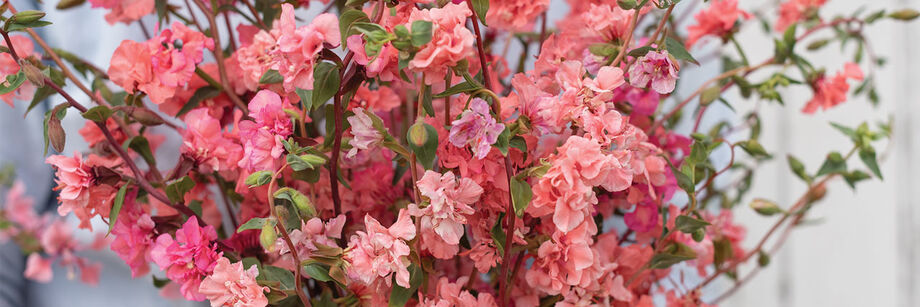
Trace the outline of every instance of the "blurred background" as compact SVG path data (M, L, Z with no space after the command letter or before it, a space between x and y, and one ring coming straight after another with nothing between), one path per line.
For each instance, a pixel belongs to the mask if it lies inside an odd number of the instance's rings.
M846 151L852 146L850 140L828 125L832 121L853 127L866 120L871 124L894 118L892 143L877 146L885 181L871 180L859 184L855 193L841 180L832 181L828 187L828 195L807 216L808 223L797 228L769 265L725 302L723 306L920 306L920 207L916 208L912 190L920 187L920 162L911 158L920 157L920 135L915 124L920 118L920 82L916 75L920 70L920 22L904 23L881 20L867 29L875 54L887 58L888 64L878 69L876 75L881 102L876 108L863 97L852 99L839 107L812 115L801 114L800 109L813 94L802 85L785 91L786 106L743 99L735 89L722 96L735 107L736 112L715 103L700 127L704 130L721 119L738 118L757 107L764 126L761 142L776 158L760 165L748 198L762 197L788 207L805 192L805 185L790 172L784 157L790 152L804 162L809 171L815 172L829 150ZM7 246L0 246L0 284L15 287L0 287L0 307L15 306L194 306L188 302L163 300L152 285L150 276L131 280L128 268L111 252L89 252L89 258L104 263L99 287L92 287L66 278L68 273L55 268L55 280L49 284L38 284L20 279L24 260ZM43 9L54 24L39 31L51 45L74 51L103 68L122 39L144 40L137 25L107 25L103 17L106 11L85 6L65 12L54 11L55 1L12 1L18 9ZM23 118L26 106L18 102L15 110L0 105L0 162L16 163L18 176L26 182L28 193L40 204L53 204L51 170L37 153L41 153L41 110ZM872 13L880 9L920 8L920 0L830 0L820 15L849 14L860 8ZM756 22L751 22L737 34L751 61L758 62L773 55L773 43ZM830 73L842 69L844 62L852 60L853 49L840 50L836 44L805 56L817 67L826 67ZM754 246L776 219L759 216L745 206L736 209L736 219L749 227L746 247ZM706 80L721 72L716 60L702 67L685 66L677 95L690 93ZM775 21L777 0L742 0L739 5L750 12L760 12ZM693 11L703 7L702 0L683 0L675 11L675 16L688 16L683 26L691 24ZM564 18L568 10L565 0L553 0L549 13L551 21ZM705 293L721 293L733 285L731 281L721 278L706 289ZM67 151L86 150L86 145L74 134L67 141ZM83 125L82 117L70 116L65 119L65 130L75 131ZM719 49L710 44L690 50L697 57ZM309 11L299 11L299 16L314 16L323 6L316 1ZM165 145L159 152L173 154L179 150ZM155 16L143 19L150 29L154 28ZM67 89L79 99L86 100L78 90ZM93 236L82 230L81 239L91 240ZM830 37L832 32L812 36L816 38ZM741 267L742 276L754 267ZM683 123L683 130L690 131L690 123ZM767 73L761 72L751 77L756 79ZM725 48L726 55L734 55L730 48ZM513 44L509 54L518 54ZM168 161L175 161L175 157L163 157ZM727 153L719 153L727 160Z

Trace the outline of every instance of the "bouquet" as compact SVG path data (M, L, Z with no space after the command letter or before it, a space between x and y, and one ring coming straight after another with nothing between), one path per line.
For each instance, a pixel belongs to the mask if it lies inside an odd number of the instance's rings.
M16 242L28 257L25 277L42 283L52 279L51 265L62 265L85 283L96 284L101 266L80 256L80 250L111 248L139 279L149 273L162 294L222 306L551 306L692 306L715 305L763 268L791 231L825 195L828 180L844 179L851 187L864 180L882 179L875 144L891 135L890 123L832 124L854 144L849 148L830 148L822 165L806 166L792 155L777 158L757 140L764 125L756 111L734 113L735 107L757 99L764 108L796 108L807 114L843 107L849 96L866 96L873 104L880 101L873 77L886 60L874 52L864 29L882 21L916 19L918 11L894 8L859 10L845 17L822 14L827 0L790 0L752 12L736 0L618 0L568 1L569 11L555 23L548 22L549 0L322 0L318 1L222 0L88 0L90 6L106 11L106 22L142 27L147 40L123 40L106 65L91 64L67 46L50 46L34 29L59 27L42 12L18 10L5 0L1 7L0 99L11 105L27 104L30 111L51 97L64 102L49 108L44 117L45 162L55 170L57 213L39 214L9 167L2 172L6 200L0 212L0 239ZM794 204L774 204L767 195L748 195L759 161L782 158L808 189ZM732 218L734 210L754 210L775 223L754 246L744 246L746 227ZM761 24L760 36L773 42L772 58L749 58L736 33ZM836 44L853 59L825 69L809 62L809 52ZM68 115L86 119L78 133L90 146L85 152L64 149L67 132L60 122ZM696 88L679 86L685 73L703 66L721 70ZM713 108L733 111L729 119L702 125ZM178 144L178 159L161 159L163 143ZM73 239L76 229L100 234L89 244ZM813 97L789 97L785 88L810 88ZM718 278L738 280L730 289L706 287ZM61 0L58 10L84 5L82 0ZM67 84L90 98L78 101L64 89ZM322 6L322 13L306 14L310 6ZM63 219L71 215L80 223L74 226ZM151 32L141 20L157 23ZM108 228L93 229L94 219Z

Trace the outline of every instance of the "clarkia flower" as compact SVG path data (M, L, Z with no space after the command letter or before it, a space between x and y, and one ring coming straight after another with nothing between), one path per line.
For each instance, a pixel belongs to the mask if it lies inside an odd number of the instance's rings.
M150 258L162 269L166 272L166 277L180 285L180 291L185 298L190 300L201 301L207 297L198 291L202 278L211 274L222 254L217 251L217 246L212 242L217 239L217 234L213 226L199 227L197 217L190 217L181 228L177 230L174 238L169 234L161 234L157 239L150 253Z
M346 250L344 259L348 264L346 272L351 279L370 285L379 278L383 279L387 285L391 284L390 274L395 274L396 283L405 288L410 288L409 280L410 276L408 270L410 249L406 241L412 240L417 233L407 210L401 209L397 221L388 228L384 227L375 219L369 215L365 215L365 231L359 231L351 237Z
M443 175L432 171L427 171L417 183L420 193L429 199L429 204L422 208L415 204L409 204L409 211L411 215L419 217L424 248L438 258L449 259L457 253L460 240L464 233L464 224L467 224L467 216L471 215L476 212L470 205L478 201L484 190L470 178L457 178L452 172L448 172Z
M503 124L499 123L491 116L487 102L479 98L475 98L470 102L469 109L461 114L460 119L454 120L451 124L449 139L453 145L461 148L470 145L474 156L480 160L486 157L491 149L491 145L495 143L502 132L505 128Z
M99 7L112 10L104 16L106 20L111 26L119 22L126 24L130 24L140 19L144 16L153 13L155 4L155 0L89 0L93 8L99 8Z
M700 11L694 16L697 23L688 27L688 37L686 42L687 48L694 46L703 36L710 36L723 37L731 32L739 18L744 19L750 19L752 16L745 11L738 8L738 0L714 0L710 2L709 7Z
M262 307L267 306L268 302L265 292L270 290L268 287L261 286L257 283L256 278L259 274L258 268L255 264L249 268L244 270L242 261L231 263L227 258L221 257L217 261L212 274L206 277L199 286L198 291L205 296L209 300L212 307L226 306L243 307Z
M643 88L650 86L652 89L660 94L666 94L670 93L674 90L678 76L679 65L669 56L668 51L649 51L646 55L641 57L630 67L628 72L631 86Z
M847 63L843 71L838 73L832 77L828 77L821 75L812 85L814 92L814 96L804 107L802 112L809 114L813 114L819 109L827 110L840 104L846 101L850 85L846 82L851 79L858 81L863 80L864 75L859 66L853 63Z
M348 158L354 157L358 152L360 150L369 150L373 148L383 141L384 136L374 126L372 118L366 113L367 111L359 107L353 109L354 115L347 118L347 120L351 126L350 132L353 137L349 144L352 146L346 156Z

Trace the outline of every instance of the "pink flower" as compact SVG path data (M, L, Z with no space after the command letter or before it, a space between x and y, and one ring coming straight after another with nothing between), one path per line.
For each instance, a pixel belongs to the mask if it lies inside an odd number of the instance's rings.
M635 87L646 88L651 82L651 88L660 94L667 94L673 91L678 77L679 66L670 57L667 51L651 51L644 56L639 58L635 64L629 68L629 72L630 84Z
M337 246L335 239L341 238L342 229L346 219L344 215L339 215L338 217L330 219L326 224L320 218L315 217L306 222L301 225L300 229L292 230L289 235L301 259L308 259L313 256L313 252L319 249L318 244L328 246ZM275 245L280 254L284 255L290 253L289 248L283 238L279 238Z
M198 291L202 278L208 275L212 272L221 253L217 252L216 244L212 243L218 236L213 226L200 227L196 217L190 217L181 228L177 230L174 238L169 234L161 234L157 239L150 253L150 257L159 267L165 271L168 278L181 285L180 290L185 299L199 301L205 300L206 296Z
M620 39L625 39L631 27L633 11L625 11L615 4L606 4L598 5L594 3L590 3L590 9L583 11L580 17L583 19L584 25L599 34L605 39L609 40Z
M840 104L846 101L850 85L847 83L848 79L859 81L863 80L864 76L862 71L859 66L853 63L847 63L844 68L844 71L838 73L831 78L821 75L812 85L814 92L814 96L804 107L802 112L809 114L813 114L819 109L827 110Z
M369 150L375 147L381 142L382 142L384 137L374 126L373 121L363 108L354 108L353 110L355 114L347 118L347 119L351 126L351 133L353 138L349 143L352 147L347 154L346 158L354 157L358 152L358 150Z
M365 215L365 223L366 231L359 231L350 239L344 258L348 263L347 272L350 278L368 285L372 284L376 279L382 278L388 286L391 282L390 274L395 273L397 284L408 289L410 276L407 268L411 262L408 258L410 249L406 241L411 240L415 237L416 231L408 212L403 208L399 213L397 221L389 228L385 228L375 219L369 215Z
M153 0L89 0L93 8L97 8L101 7L107 9L112 10L104 16L106 20L110 25L120 22L126 24L130 24L144 16L153 13L155 1Z
M708 35L719 37L723 37L731 32L739 18L746 19L751 18L751 15L745 11L738 8L738 0L715 0L710 2L709 8L700 11L694 16L698 24L688 26L688 38L686 42L687 48L691 47L701 38Z
M231 264L227 258L220 257L217 261L212 274L206 277L200 284L198 291L205 296L210 302L212 307L224 306L245 307L262 307L267 306L268 302L264 292L269 291L269 288L261 286L257 283L256 278L259 274L257 266L253 265L248 269L244 270L242 261Z
M651 231L653 229L658 225L659 217L658 208L654 203L648 202L644 202L636 205L634 210L624 214L624 222L629 228L639 233Z
M470 178L463 178L457 179L453 173L449 171L443 175L432 171L427 171L417 184L420 193L429 199L428 206L421 208L415 204L409 204L409 211L411 215L419 217L423 239L428 239L437 243L443 241L444 245L457 246L464 233L464 226L467 222L467 216L476 212L470 205L478 201L483 189ZM447 246L453 253L442 252L443 250L430 247L426 242L425 247L437 257L443 259L449 259L456 253L457 249L453 247ZM433 233L439 238L428 238Z
M46 228L42 230L40 240L41 247L45 253L52 255L58 255L71 252L76 248L77 244L73 237L73 232L71 227L62 219L54 222Z
M231 170L242 155L242 147L224 135L219 121L209 115L207 109L199 108L188 112L184 119L187 125L187 129L183 134L183 143L181 149L182 154L187 156L197 162L204 172L225 171Z
M58 213L63 216L77 208L81 208L86 206L89 200L89 191L90 187L93 182L93 178L91 166L84 161L81 154L75 151L73 157L69 157L58 155L53 155L48 157L45 162L54 166L57 170L55 174L55 181L60 189L59 198L62 203L58 208Z
M43 283L47 283L51 281L53 277L53 273L51 268L52 260L44 258L37 253L33 253L28 256L24 277L28 279Z
M296 27L293 6L289 4L283 4L281 16L277 23L280 34L277 41L278 51L278 71L284 78L283 84L285 91L292 92L297 88L313 90L313 67L317 56L323 48L324 43L337 47L341 42L338 20L336 16L328 13L321 14L313 19L310 25L298 28Z
M38 231L42 224L42 220L35 211L33 207L34 200L25 194L25 188L23 182L17 180L11 189L7 192L4 207L5 217L22 227L26 231ZM2 232L0 232L0 242L3 238Z
M410 71L423 73L425 77L424 82L428 85L443 81L451 68L461 61L474 54L473 45L475 39L471 31L465 27L465 22L472 14L465 4L448 3L443 8L434 8L422 10L414 9L409 18L408 24L420 20L433 22L432 41L421 47L409 64Z
M293 134L293 124L290 118L283 110L289 105L277 93L267 90L263 90L258 92L248 105L250 115L255 121L240 121L239 126L240 139L243 143L243 158L236 164L250 171L267 170L274 170L275 161L280 157L284 150L282 141Z
M613 90L625 83L622 70L618 67L604 66L598 70L597 76L593 79L586 78L584 81L584 86L592 90L597 93L605 93Z
M126 197L121 211L115 224L112 229L111 233L114 238L111 244L111 248L131 269L132 277L136 278L145 274L149 271L148 262L148 254L152 244L154 243L153 232L155 225L150 216L142 210L139 204L135 203L135 198L136 192L131 192Z
M491 149L491 145L497 141L499 135L505 128L503 124L499 123L491 116L487 102L479 98L475 98L470 102L469 109L462 113L460 119L454 120L451 125L449 140L453 145L462 148L470 144L473 153L476 158L481 160L486 157Z
M549 0L500 0L496 1L491 1L490 7L486 16L486 20L490 27L494 27L498 29L512 31L525 31L532 30L535 21L542 13L546 11L550 4Z
M827 2L827 0L789 0L780 5L779 12L779 18L774 26L775 30L782 32L791 25L797 22L802 21L813 15L817 15L817 10Z
M12 107L14 100L28 101L31 100L36 90L36 86L27 80L18 88L12 92L0 95L0 100L2 100ZM24 59L28 57L38 57L39 55L34 50L34 46L31 39L23 35L10 35L10 39L19 57ZM19 72L20 68L19 64L14 60L11 54L5 52L0 55L0 80L6 80L6 78ZM0 40L0 44L8 47L5 40Z
M367 55L365 47L365 43L362 35L352 35L346 39L348 50L353 52L355 62L366 67L367 77L378 77L382 81L394 81L399 79L399 70L398 57L399 51L389 43L384 44L376 55L372 57Z
M555 232L552 236L552 240L544 241L538 249L535 261L530 269L525 272L525 279L530 286L547 294L554 295L565 293L570 286L579 285L585 282L585 277L591 278L589 269L594 263L594 254L590 247L591 237L598 231L592 223L585 223L567 233Z

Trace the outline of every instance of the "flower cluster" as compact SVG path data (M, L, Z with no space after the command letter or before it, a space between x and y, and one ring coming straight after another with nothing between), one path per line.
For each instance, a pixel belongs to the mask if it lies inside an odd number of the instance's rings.
M878 59L862 30L882 19L909 20L920 15L911 9L822 19L823 0L786 0L777 6L778 20L763 20L775 44L772 58L748 58L743 41L735 38L753 18L745 2L734 0L699 1L699 11L690 11L689 1L568 1L569 12L554 22L548 17L551 0L328 1L322 14L307 14L310 1L89 1L93 7L105 9L108 23L130 25L156 13L160 22L146 41L124 40L106 65L93 65L79 54L48 46L34 31L10 36L9 31L48 26L43 13L3 6L0 99L12 106L33 106L57 93L65 102L47 109L43 123L48 165L54 170L57 215L35 212L22 184L0 171L5 200L0 208L0 239L16 242L28 255L24 277L44 283L52 278L52 265L60 265L94 285L101 267L77 255L84 249L109 247L129 268L135 279L152 273L164 296L211 302L211 306L382 305L435 306L654 306L704 306L711 303L708 284L721 276L750 277L739 266L768 255L764 245L744 246L748 233L733 212L749 207L764 216L782 214L773 230L793 226L825 195L827 179L842 178L850 185L881 175L872 143L890 135L888 127L834 125L855 143L850 155L831 152L816 174L790 154L791 171L809 188L799 202L786 206L750 197L753 173L772 154L760 142L760 109L790 105L809 114L840 107L855 95L877 102ZM834 74L810 62L811 56L796 45L824 31L836 35L809 45L809 52L833 42L861 44L853 61ZM87 120L78 132L89 148L68 155L62 121L69 111ZM739 120L713 122L707 112L717 102L733 109L747 107L747 98L764 101ZM100 233L99 239L86 244L73 238L73 227ZM699 55L703 43L713 47L738 50L720 57ZM783 94L785 87L800 87L814 93L808 101ZM717 69L722 70L692 88L685 83ZM88 101L75 100L66 83L84 92ZM672 11L695 17L686 26ZM857 153L866 171L847 161ZM62 10L83 2L62 1ZM74 227L61 217L73 214Z

